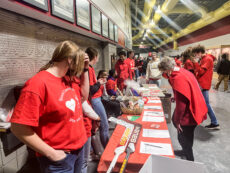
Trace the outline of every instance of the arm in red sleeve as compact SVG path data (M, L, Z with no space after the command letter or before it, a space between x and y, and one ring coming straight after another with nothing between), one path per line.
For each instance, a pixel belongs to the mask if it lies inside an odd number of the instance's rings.
M129 77L132 81L132 72L131 65L127 66L129 67Z
M188 101L186 97L180 93L174 90L174 92L176 103L176 108L175 108L173 120L175 125L181 124L180 123L180 121L184 115L186 110L186 107L188 103Z
M211 67L210 60L209 62L208 60L203 63L204 64L199 65L198 63L194 63L195 70L198 76L202 76L207 70L208 69Z

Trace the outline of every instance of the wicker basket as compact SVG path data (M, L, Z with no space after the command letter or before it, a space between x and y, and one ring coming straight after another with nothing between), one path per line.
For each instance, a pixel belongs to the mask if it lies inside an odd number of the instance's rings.
M143 110L143 108L136 108L132 109L121 107L122 112L123 114L132 115L141 115L141 114Z

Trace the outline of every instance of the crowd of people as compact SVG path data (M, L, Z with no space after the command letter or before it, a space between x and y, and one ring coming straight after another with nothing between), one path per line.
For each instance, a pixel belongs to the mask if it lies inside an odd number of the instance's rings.
M41 68L39 72L26 82L14 110L11 120L12 125L11 130L20 140L35 151L38 157L42 172L48 173L65 172L69 173L78 172L87 173L88 160L91 148L91 136L99 128L101 145L105 148L109 140L108 111L112 106L119 116L121 112L119 108L119 103L115 99L117 95L122 95L126 87L125 82L128 79L132 80L142 76L146 77L146 82L150 84L155 84L159 86L162 76L169 80L170 85L172 86L176 103L173 119L173 123L178 131L178 139L181 145L187 160L194 160L192 149L195 128L206 118L207 111L212 122L205 128L214 129L220 128L215 114L209 102L209 92L211 85L213 70L213 62L215 58L211 55L205 53L205 48L201 45L186 50L182 54L182 61L176 59L175 61L171 58L163 58L161 61L157 56L156 52L151 53L149 62L141 57L135 60L133 51L128 52L127 59L125 50L118 53L119 58L114 68L109 71L101 70L97 77L93 66L98 62L99 56L98 51L94 48L90 47L83 51L73 41L64 41L57 46L50 61L46 65ZM222 80L226 82L229 77L229 71L222 69L225 68L229 69L228 54L223 54L222 59L219 65L219 80L214 89L218 89L219 85ZM89 116L82 103L86 104L92 108L91 113L99 115L93 118ZM225 90L229 89L225 83Z

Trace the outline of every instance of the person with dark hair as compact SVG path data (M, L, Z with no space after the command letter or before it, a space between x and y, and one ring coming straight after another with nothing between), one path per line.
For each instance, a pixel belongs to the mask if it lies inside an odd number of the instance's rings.
M86 52L89 56L90 61L89 66L89 73L90 91L91 103L94 110L100 117L101 121L100 128L99 127L100 135L100 139L103 146L105 148L109 140L109 128L108 124L107 115L104 107L102 103L101 99L103 92L102 88L103 86L106 82L103 78L100 78L97 80L94 68L93 67L98 61L98 51L95 49L91 47L90 47L86 49Z
M83 118L82 105L82 101L87 100L89 91L88 70L89 62L88 57L73 41L62 41L56 48L53 53L52 58L48 63L41 68L39 72L26 82L21 92L20 97L15 107L11 120L11 131L23 142L35 151L36 151L40 165L41 171L44 173L51 173L64 172L68 173L81 172L83 157L83 153L82 148L87 139ZM75 78L81 79L81 87L77 85L72 86L75 82Z
M218 129L220 128L215 114L209 102L209 91L211 87L212 78L213 72L213 62L215 59L215 57L214 56L209 54L205 54L205 50L204 46L198 45L192 49L192 53L193 53L195 57L194 61L196 62L194 64L196 73L195 75L201 88L202 93L205 99L207 107L208 107L208 114L211 120L211 122L209 125L205 126L205 128L212 129ZM201 61L200 62L200 63L197 62Z
M138 77L143 75L143 68L142 70L143 64L143 58L144 57L140 56L137 61L136 65L138 72L137 70L138 74L137 77L138 75Z
M132 80L134 78L135 74L135 67L134 52L133 51L129 51L127 57L127 59L125 61L129 67L129 78Z
M125 88L125 86L124 81L128 79L130 72L129 74L130 69L128 68L130 68L125 61L126 52L122 51L118 53L119 57L120 57L115 66L115 68L117 75L117 83L118 87L121 91L122 93Z
M221 59L222 58L217 67L217 72L219 76L218 78L218 82L216 84L214 89L218 90L219 87L223 79L224 81L224 91L228 91L228 83L230 72L230 67L229 54L225 53L221 55Z
M114 69L111 69L109 72L109 74L108 79L106 84L106 88L108 95L112 96L116 96L117 95L116 91L117 93L117 86L116 77L116 73Z
M197 81L194 75L186 70L182 68L175 66L175 61L171 58L164 58L158 65L159 70L163 73L163 77L167 78L173 90L174 96L176 102L176 106L172 118L173 124L177 130L178 136L178 140L182 148L181 152L178 151L174 153L181 156L185 156L187 160L194 161L193 151L192 146L193 148L194 134L195 128L207 118L206 113L207 115L207 107L203 96L200 89Z
M183 64L183 68L193 73L194 75L195 73L195 69L194 65L193 60L192 48L190 47L188 48L183 52L181 56L182 56L184 66Z

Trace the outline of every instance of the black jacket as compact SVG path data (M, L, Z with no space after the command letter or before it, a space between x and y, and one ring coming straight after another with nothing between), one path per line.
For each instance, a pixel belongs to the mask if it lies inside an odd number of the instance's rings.
M230 61L226 59L222 59L218 65L217 69L217 73L219 74L226 75L230 75Z

